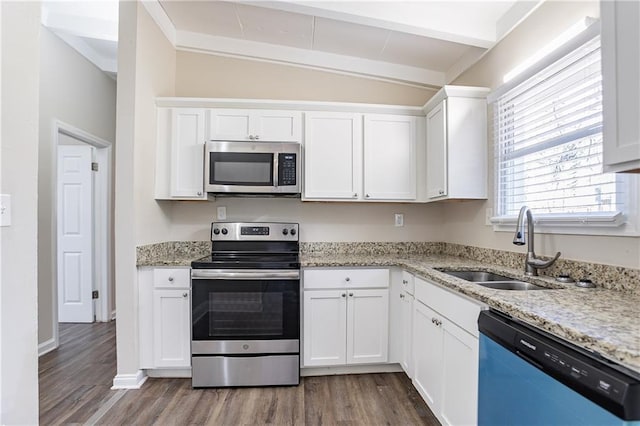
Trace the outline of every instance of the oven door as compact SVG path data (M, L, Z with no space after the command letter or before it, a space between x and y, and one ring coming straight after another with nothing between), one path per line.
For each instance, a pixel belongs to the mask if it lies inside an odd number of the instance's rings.
M241 354L270 353L299 353L300 319L300 291L299 270L205 270L193 269L192 274L192 354Z

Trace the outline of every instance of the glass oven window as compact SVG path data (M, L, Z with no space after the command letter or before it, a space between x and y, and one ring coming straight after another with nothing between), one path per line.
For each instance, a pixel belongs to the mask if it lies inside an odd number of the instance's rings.
M220 280L194 280L192 284L192 316L193 340L255 340L278 339L299 339L299 280L265 281L258 280L244 281Z
M272 153L226 153L212 152L210 155L210 184L227 185L271 186L273 186L273 159L274 157Z

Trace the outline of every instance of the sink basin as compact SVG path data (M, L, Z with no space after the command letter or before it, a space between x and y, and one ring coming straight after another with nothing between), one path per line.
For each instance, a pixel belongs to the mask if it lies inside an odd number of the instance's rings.
M485 287L494 289L505 290L543 290L547 288L534 284L520 281L491 281L489 282L476 282L476 284Z
M513 278L489 272L485 271L477 271L455 270L442 270L440 271L449 275L469 281L474 282L506 281L513 282Z
M443 273L472 282L483 287L502 290L543 290L547 288L538 285L516 280L510 277L505 276L486 271L455 270L439 269Z

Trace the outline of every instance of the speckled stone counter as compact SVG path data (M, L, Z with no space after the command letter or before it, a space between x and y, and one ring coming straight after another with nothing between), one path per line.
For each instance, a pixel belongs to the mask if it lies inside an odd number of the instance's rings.
M173 241L171 242L165 242L147 245L137 247L137 266L190 266L192 261L210 254L211 248L211 241Z
M456 256L437 254L411 255L407 254L323 254L302 254L301 263L303 267L367 267L376 266L399 267L437 284L477 300L577 345L602 355L640 373L640 293L602 288L592 289L580 289L571 284L561 284L548 277L526 278L521 268L517 269L494 265ZM459 269L481 269L510 276L550 288L542 291L510 291L490 289L450 276L434 268Z

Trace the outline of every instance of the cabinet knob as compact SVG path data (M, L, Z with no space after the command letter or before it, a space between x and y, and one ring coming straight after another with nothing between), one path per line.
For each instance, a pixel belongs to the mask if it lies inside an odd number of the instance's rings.
M346 297L346 293L342 293L341 296L342 297L344 297L342 298Z
M352 297L353 297L354 294L353 293L349 293L349 296Z
M202 192L200 191L198 191L197 194L197 196L202 196Z
M400 298L403 299L405 298L405 295L404 294L400 294Z
M188 297L188 293L186 292L185 291L182 295L184 299L185 298Z
M440 190L438 191L439 195L444 195L444 190Z
M247 137L251 140L254 140L255 139L254 135L250 135Z
M350 277L346 277L345 280L345 281L349 282L350 281Z
M259 140L260 138L260 136L259 135L255 135L254 138L255 140Z
M358 193L354 193L353 196L353 198L357 198L358 197Z
M365 195L366 198L370 198L370 195L368 194Z
M404 284L408 284L408 281L406 280L402 280L403 285Z
M168 276L168 281L171 282L175 281L174 280L174 279L171 275L169 278Z

